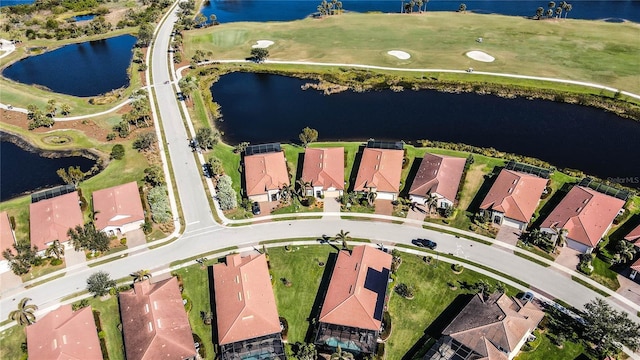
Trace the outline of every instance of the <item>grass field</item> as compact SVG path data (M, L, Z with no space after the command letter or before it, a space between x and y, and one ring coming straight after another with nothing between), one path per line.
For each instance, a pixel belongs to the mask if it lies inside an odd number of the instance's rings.
M27 359L26 353L23 353L21 349L21 344L26 342L26 333L24 327L14 326L0 333L0 358L5 359L14 359L18 360Z
M320 19L307 19L289 22L252 23L245 22L231 23L186 33L183 38L188 59L198 50L213 51L217 59L243 59L249 56L251 45L261 38L276 42L269 49L270 59L362 64L408 68L431 68L464 69L471 67L478 71L502 72L594 82L640 93L640 75L637 71L640 48L637 41L639 31L637 24L566 19L545 21L534 21L518 17L440 12L430 12L422 15L388 14L347 14ZM497 59L491 63L482 63L470 59L463 54L471 50L485 51ZM387 54L388 50L402 50L412 55L409 60L400 60ZM485 40L481 43L474 41L479 37Z

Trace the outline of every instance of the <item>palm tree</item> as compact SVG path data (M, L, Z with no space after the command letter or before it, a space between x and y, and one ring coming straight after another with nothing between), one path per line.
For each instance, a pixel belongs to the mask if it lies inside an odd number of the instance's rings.
M467 4L461 3L459 7L458 12L461 12L466 13L467 6L465 5Z
M19 326L30 325L36 322L35 311L39 309L36 305L31 304L27 306L27 302L31 301L31 298L22 298L18 304L17 310L11 311L7 319L16 321Z
M343 352L340 346L338 346L336 352L331 355L330 359L333 360L352 360L354 359L354 355L348 352Z
M302 180L304 179L299 179L295 182L298 184L298 195L302 198L306 198L307 196L307 189L311 187L312 187L312 183L307 181Z
M369 206L373 206L375 201L377 197L377 192L373 191L370 189L366 194L366 198L369 204Z
M633 259L636 253L636 250L634 245L629 242L625 240L620 240L616 246L616 255L619 255L621 261L625 263Z
M557 7L555 10L556 18L560 18L562 13L563 9L562 7Z
M215 23L217 20L217 16L215 14L211 14L209 18L210 22L211 25L215 25Z
M345 233L345 231L341 229L339 233L335 235L334 239L337 241L341 241L342 243L342 248L344 249L348 249L347 243L347 239L349 238L348 234L351 232L347 231Z
M57 111L56 105L56 101L53 99L52 99L48 101L46 109L47 113L52 117L56 115L56 109Z
M60 242L59 240L54 240L50 246L45 250L45 256L49 257L52 256L56 258L57 259L62 259L60 258L64 256L65 250L64 252L64 247Z
M429 214L431 214L435 208L436 209L437 209L438 201L438 199L436 195L434 194L427 193L427 197L425 200L425 204L427 207L429 211Z
M542 7L538 7L536 11L536 18L539 19L544 15L544 8Z
M553 15L553 10L551 9L547 9L546 13L546 17L549 18L551 18Z
M63 115L67 115L69 114L71 110L71 106L69 104L65 103L64 102L61 106L61 112Z
M566 241L566 237L568 233L568 230L564 228L559 228L561 229L557 229L557 235L558 235L555 243L553 247L554 252L557 246L563 247Z
M567 18L568 12L570 12L572 9L572 4L568 3L566 3L565 10L565 19Z
M556 6L555 2L553 1L549 1L548 6L549 9L554 9Z
M489 284L486 280L482 279L480 280L474 284L474 287L477 293L482 295L482 296L485 300L486 298L490 292L490 286Z
M295 190L292 185L283 185L279 190L279 196L281 201L285 203L289 202L294 194L295 194Z
M146 270L142 269L144 270L139 270L129 275L133 277L133 282L135 283L144 281L152 277L152 275L149 270Z

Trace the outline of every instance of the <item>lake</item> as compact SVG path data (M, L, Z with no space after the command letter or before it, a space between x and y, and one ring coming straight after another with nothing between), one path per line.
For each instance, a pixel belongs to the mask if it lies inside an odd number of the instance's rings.
M136 37L129 35L123 35L106 39L79 43L65 46L42 54L29 57L14 63L3 71L2 75L12 80L26 84L37 84L50 89L54 92L83 97L95 96L130 85L127 70L131 63Z
M640 177L640 158L637 147L640 137L640 123L595 108L543 100L509 99L472 93L454 94L427 90L395 92L389 90L358 93L348 91L327 96L316 90L301 90L301 86L309 81L277 75L242 73L232 73L221 77L211 88L214 100L220 104L224 120L215 124L224 134L223 139L232 145L246 140L254 144L269 142L298 142L298 135L305 126L319 130L319 141L362 141L372 138L379 140L403 140L409 142L425 139L468 144L483 147L493 147L502 151L539 158L559 167L575 168L602 178L615 177Z
M213 0L208 4L203 6L201 11L208 19L211 14L215 14L220 23L243 21L286 21L304 18L316 11L319 0L244 0L240 1L232 0ZM427 6L427 11L456 11L462 2L467 5L467 11L472 11L478 13L492 13L516 16L534 16L536 9L540 6L547 8L548 1L515 0L505 1L487 0L483 1L460 1L430 0ZM636 22L640 22L640 1L626 0L627 1L575 0L570 2L573 8L567 17L577 19L625 19ZM343 0L343 10L359 12L377 11L386 12L401 12L401 1L373 0Z
M25 193L30 193L36 190L64 184L56 172L59 168L67 168L70 166L80 166L81 170L86 171L90 170L96 161L81 156L50 158L42 157L36 153L27 151L12 143L7 141L0 141L0 177L2 181L0 188L0 201L4 201Z

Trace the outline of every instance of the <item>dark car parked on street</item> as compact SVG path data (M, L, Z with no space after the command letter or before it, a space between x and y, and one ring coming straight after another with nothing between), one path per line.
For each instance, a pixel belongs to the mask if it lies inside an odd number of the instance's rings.
M412 240L412 244L419 247L424 247L433 250L437 247L437 243L434 242L430 240L426 239L417 238L417 239Z

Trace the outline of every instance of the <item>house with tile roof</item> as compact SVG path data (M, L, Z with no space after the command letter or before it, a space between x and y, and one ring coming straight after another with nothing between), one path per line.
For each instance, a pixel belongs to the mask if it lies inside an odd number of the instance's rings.
M630 277L632 280L635 279L638 274L639 272L640 274L640 259L639 257L630 267Z
M334 148L307 148L305 151L301 180L312 185L306 189L307 196L313 196L318 198L324 196L333 197L342 196L344 189L344 147L338 147Z
M492 186L479 207L482 213L489 211L491 222L498 225L504 225L521 230L525 230L539 203L541 197L547 185L548 180L529 174L506 169L502 169Z
M118 295L126 360L151 360L160 359L195 360L197 355L191 330L176 277L171 278L153 283L149 280L134 283L134 288L128 291L120 292Z
M590 253L609 230L624 205L625 201L596 191L588 187L574 186L546 218L542 222L540 228L542 232L551 234L553 241L557 238L561 230L565 232L566 245L575 250L585 253Z
M102 353L93 314L91 307L86 307L74 312L71 304L64 305L42 317L35 323L26 327L28 356L30 360L66 360L70 359L99 360L103 359Z
M421 204L425 204L430 197L437 197L437 208L441 208L454 207L454 205L466 163L466 159L462 158L443 155L438 155L426 153L421 161L409 192L411 201Z
M244 156L244 173L246 193L250 200L260 202L275 201L279 200L280 193L280 189L284 186L290 185L289 173L288 172L284 152L279 151L274 152L260 153Z
M53 241L58 240L62 243L66 243L70 240L67 234L69 229L84 224L84 220L80 206L80 200L77 192L74 191L63 195L43 200L30 204L30 236L31 244L37 247L40 251L44 251Z
M624 239L632 243L636 246L640 248L640 225L639 225L631 231L628 235L626 235Z
M443 331L442 337L432 347L422 360L468 360L472 359L501 360L510 360L515 357L544 316L544 312L531 302L522 303L517 299L499 293L490 295L486 300L481 294L476 294L470 301Z
M8 214L5 210L4 212L0 212L0 251L3 251L7 249L13 249L13 245L16 243L15 234L11 226Z
M243 257L237 253L226 257L226 263L217 264L212 267L214 286L215 307L217 330L217 341L220 346L219 355L222 360L258 358L276 358L285 359L284 349L281 336L282 329L276 306L271 280L265 254L247 256Z
M377 342L382 326L383 313L387 299L387 291L392 259L391 255L373 247L362 245L354 247L352 251L343 250L339 252L324 299L318 321L315 343L320 349L332 352L340 345L342 350L362 355L376 353Z
M129 183L96 191L92 193L96 228L108 234L124 234L130 231L138 229L143 224L145 219L144 212L137 184L135 181Z
M404 151L400 149L390 149L366 147L363 151L356 179L353 188L357 192L373 192L377 193L377 199L396 200L399 194L401 178L402 166L404 158Z

